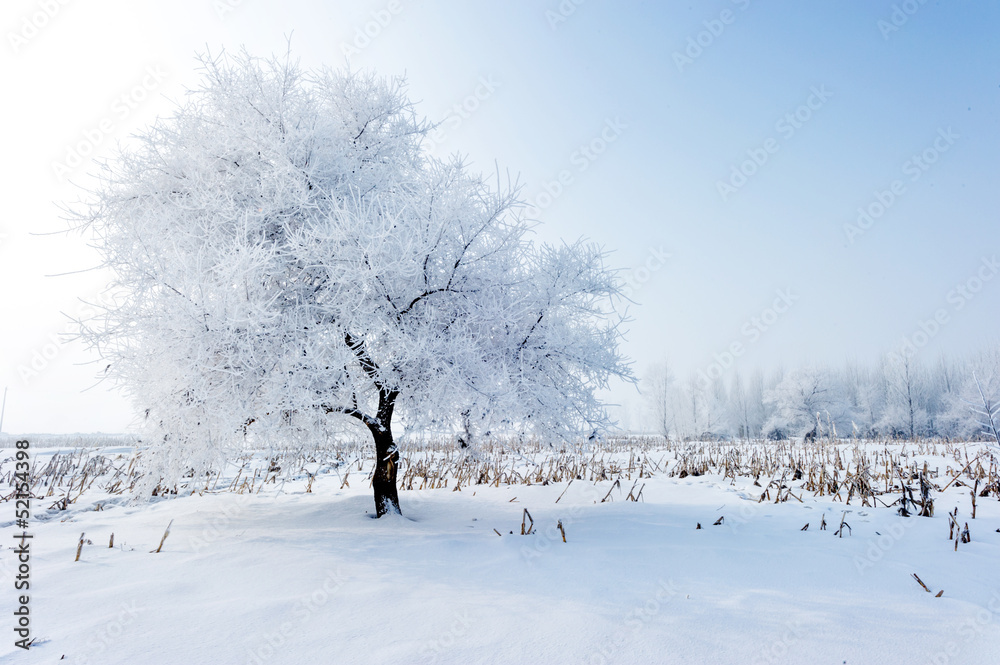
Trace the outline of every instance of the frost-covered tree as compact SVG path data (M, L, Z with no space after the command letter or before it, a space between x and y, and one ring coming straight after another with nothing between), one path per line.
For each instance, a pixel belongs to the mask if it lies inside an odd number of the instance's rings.
M1000 392L1000 354L995 346L975 354L950 372L947 391L943 397L943 406L935 421L939 434L952 438L971 439L982 439L984 434L988 440L995 439L995 428L1000 422L996 417L997 397Z
M973 377L982 377L989 391L1000 392L1000 345L993 343L980 351L955 359L943 355L930 364L920 357L889 354L869 364L853 361L834 368L802 367L787 373L780 368L766 374L759 367L746 376L734 370L726 386L694 374L687 382L673 382L667 392L656 392L656 368L647 377L645 391L661 396L653 403L665 406L658 413L665 414L680 438L757 437L780 439L808 434L816 427L816 433L873 438L913 438L923 436L969 439L982 436L982 412L978 420L972 410L979 409L984 400Z
M981 434L989 444L989 450L995 461L1000 460L1000 401L997 397L997 374L985 381L973 373L973 381L980 402L970 402L971 407Z
M747 400L749 411L750 432L754 435L760 435L767 420L769 406L764 403L764 399L766 391L764 372L757 367L749 376L747 386Z
M912 440L918 435L928 434L929 415L925 406L927 398L923 367L911 356L905 353L889 354L885 366L886 404L881 418L876 427L884 434L891 436L905 436Z
M829 419L836 421L843 409L843 405L833 386L829 371L805 367L791 371L771 390L766 393L765 402L774 406L774 411L765 427L765 431L782 432L787 435L803 435L817 427L818 421Z
M871 437L877 435L876 424L879 420L884 409L886 391L883 366L879 364L873 368L852 363L846 366L842 375L842 385L845 391L845 400L850 410L850 433L864 437Z
M371 432L376 456L373 484L377 515L400 511L395 483L399 456L393 434L394 421L409 427L447 424L468 430L513 430L562 435L604 427L608 416L594 394L614 377L632 378L618 347L622 319L614 309L619 287L599 248L581 242L559 246L533 245L520 212L516 184L493 188L458 162L430 158L421 144L428 126L416 116L400 81L349 72L303 71L290 58L263 60L243 54L202 59L203 84L106 166L88 205L77 214L94 235L105 266L115 272L116 303L83 327L83 337L105 358L106 372L125 387L156 436L147 455L151 478L172 480L184 473L201 473L236 448L317 436L337 418L355 422Z
M751 423L751 403L740 372L736 371L733 376L729 391L729 406L730 410L728 418L734 432L740 439L748 439L754 434L754 429Z
M667 361L654 364L648 371L645 382L645 396L652 414L655 430L665 438L669 438L671 434L677 434L676 427L676 414L674 403L675 383L676 379Z

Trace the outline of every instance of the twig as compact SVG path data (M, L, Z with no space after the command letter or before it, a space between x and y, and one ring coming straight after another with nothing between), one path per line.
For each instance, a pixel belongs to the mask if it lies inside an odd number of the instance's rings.
M931 591L927 586L919 577L916 573L913 573L912 576L920 585L926 592L931 593Z

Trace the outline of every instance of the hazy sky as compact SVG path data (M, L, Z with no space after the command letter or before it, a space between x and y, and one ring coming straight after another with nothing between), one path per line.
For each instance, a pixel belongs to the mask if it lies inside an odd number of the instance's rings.
M93 380L99 368L75 343L61 344L69 315L86 314L78 298L94 299L107 277L96 272L49 277L92 267L97 257L80 236L35 235L64 229L57 204L82 196L92 155L105 156L197 81L195 52L244 46L257 55L284 51L287 34L305 65L372 67L386 75L406 75L419 111L442 125L433 150L464 153L477 170L519 173L544 240L587 236L605 246L632 286L635 302L626 349L641 374L649 363L668 358L678 374L732 372L726 352L736 343L735 368L872 360L910 339L927 359L974 350L995 339L1000 323L998 165L1000 134L1000 6L994 3L869 0L841 1L575 2L324 2L300 0L50 1L5 0L0 15L4 134L1 177L6 211L0 218L0 387L9 386L4 432L121 431L132 419L126 403ZM639 408L635 392L616 391L616 398Z

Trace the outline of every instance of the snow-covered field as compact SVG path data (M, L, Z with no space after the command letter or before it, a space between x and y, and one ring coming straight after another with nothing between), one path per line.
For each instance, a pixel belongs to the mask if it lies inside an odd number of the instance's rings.
M1000 504L995 493L979 498L976 519L971 519L971 490L959 480L942 492L933 489L934 517L900 517L892 504L901 494L887 482L875 502L805 490L809 477L776 482L759 502L770 477L723 476L727 449L707 447L699 453L714 461L707 474L679 476L684 451L647 445L636 455L621 449L561 455L540 450L504 459L524 472L522 484L461 482L437 489L405 490L400 495L404 516L375 519L364 463L314 464L310 473L283 475L251 493L228 491L225 477L211 489L136 506L94 483L64 510L50 508L60 494L32 501L30 611L35 644L28 653L13 646L14 507L12 501L0 502L3 548L0 572L7 639L0 646L0 661L14 663L871 663L995 663L1000 634ZM870 444L866 451L929 467L935 487L943 487L979 448L933 447ZM581 479L525 484L550 460L545 477L572 458L601 469L602 480L575 469ZM971 542L953 547L946 513L957 507L959 523L969 522ZM99 451L121 466L129 449ZM534 520L534 532L521 536L525 508ZM37 448L33 453L39 467L54 450ZM410 465L438 454L413 452ZM850 531L835 535L845 511ZM443 453L457 470L460 451ZM154 551L171 521L171 530L159 554ZM86 534L79 562L74 560L81 532ZM12 469L8 448L0 472ZM849 443L838 447L849 458Z

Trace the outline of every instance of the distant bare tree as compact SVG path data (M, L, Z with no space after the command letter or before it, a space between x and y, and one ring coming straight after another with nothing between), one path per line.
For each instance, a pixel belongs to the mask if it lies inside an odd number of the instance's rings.
M665 438L669 438L672 433L676 433L676 415L673 402L675 383L675 377L667 362L663 361L652 366L649 371L646 378L646 398L652 413L657 432Z

